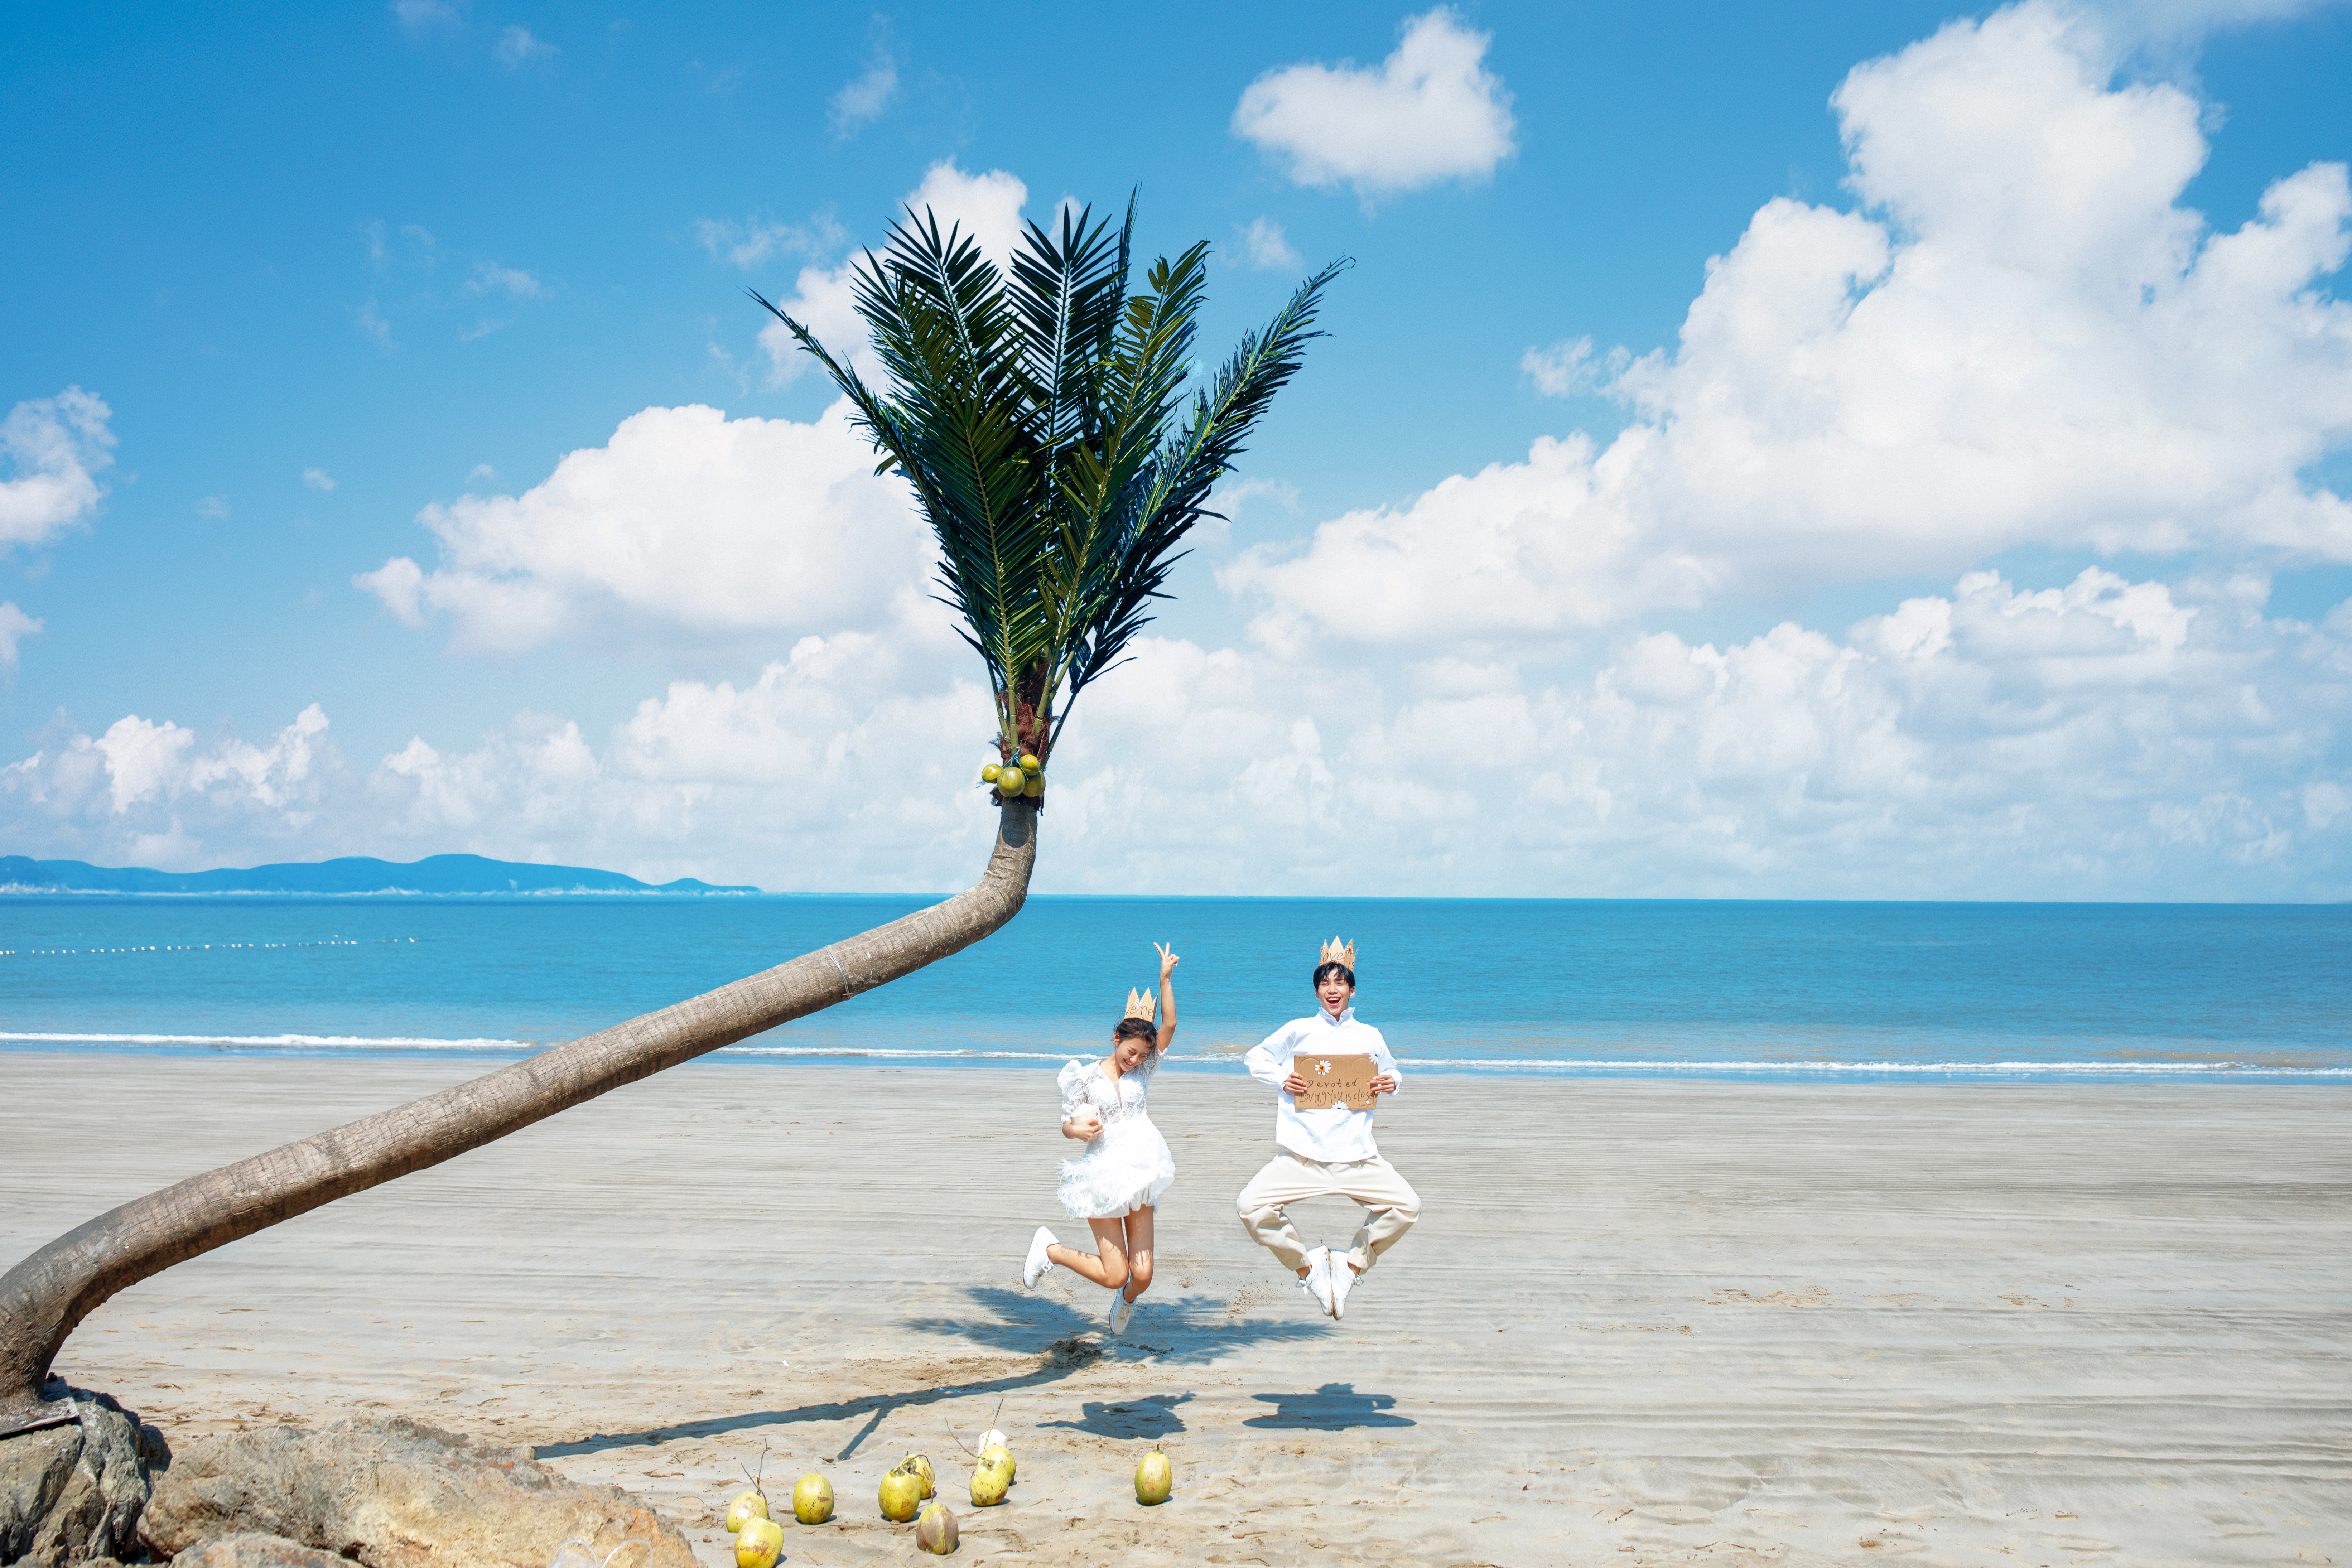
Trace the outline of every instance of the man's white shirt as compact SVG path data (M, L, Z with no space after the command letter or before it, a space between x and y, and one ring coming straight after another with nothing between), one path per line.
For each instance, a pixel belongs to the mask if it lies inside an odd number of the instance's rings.
M1335 1019L1324 1009L1284 1026L1246 1054L1244 1063L1255 1079L1278 1089L1290 1074L1296 1055L1370 1055L1377 1073L1402 1076L1380 1030L1357 1019L1351 1006ZM1373 1112L1338 1107L1301 1112L1288 1092L1279 1094L1276 1141L1282 1148L1302 1158L1323 1163L1352 1163L1378 1157L1372 1131Z

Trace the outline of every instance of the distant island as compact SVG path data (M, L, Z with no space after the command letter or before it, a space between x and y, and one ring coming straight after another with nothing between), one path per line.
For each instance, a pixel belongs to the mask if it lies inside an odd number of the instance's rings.
M36 860L21 856L0 856L0 893L68 893L189 894L221 893L334 894L575 894L745 895L761 891L751 886L716 886L688 877L656 886L616 872L592 868L500 861L469 854L444 854L404 864L364 857L181 873L141 868L108 868L73 860Z

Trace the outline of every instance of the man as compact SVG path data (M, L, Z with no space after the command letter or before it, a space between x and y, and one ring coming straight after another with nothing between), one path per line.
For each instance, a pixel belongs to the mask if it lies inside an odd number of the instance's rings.
M1372 1111L1340 1106L1301 1111L1294 1099L1308 1087L1293 1064L1298 1055L1367 1055L1377 1071L1370 1085L1374 1095L1395 1093L1401 1086L1396 1064L1380 1031L1358 1020L1351 1006L1356 986L1354 945L1335 940L1324 945L1312 980L1320 1006L1316 1014L1284 1026L1244 1058L1254 1079L1281 1090L1276 1134L1281 1152L1252 1179L1236 1201L1241 1220L1252 1237L1298 1275L1305 1291L1332 1318L1342 1317L1347 1296L1360 1277L1418 1220L1418 1194L1378 1152L1372 1134ZM1367 1214L1349 1252L1336 1258L1326 1246L1307 1249L1285 1212L1287 1205L1309 1198L1336 1195L1363 1205Z

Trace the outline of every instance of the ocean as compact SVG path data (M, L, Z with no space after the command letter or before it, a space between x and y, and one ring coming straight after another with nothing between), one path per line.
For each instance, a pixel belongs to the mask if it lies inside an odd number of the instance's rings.
M1131 986L1152 984L1155 939L1180 952L1178 1068L1219 1068L1286 1020L1307 1014L1318 942L1337 933L1359 942L1360 1016L1381 1027L1408 1070L1864 1081L2214 1079L2352 1083L2352 907L1685 901L1037 898L999 935L916 975L721 1053L727 1059L779 1069L803 1060L1051 1068L1101 1048ZM0 896L0 1050L521 1054L672 1003L922 906L928 900L840 896L148 897Z

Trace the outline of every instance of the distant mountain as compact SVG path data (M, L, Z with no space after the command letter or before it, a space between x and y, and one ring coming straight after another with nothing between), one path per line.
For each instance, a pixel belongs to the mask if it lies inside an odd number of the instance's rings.
M74 860L34 860L21 856L0 856L0 892L251 893L341 894L407 892L416 893L532 894L584 893L701 895L758 893L754 886L714 886L688 877L656 886L609 870L499 861L467 854L447 854L404 864L362 857L174 874L142 868L106 868Z

